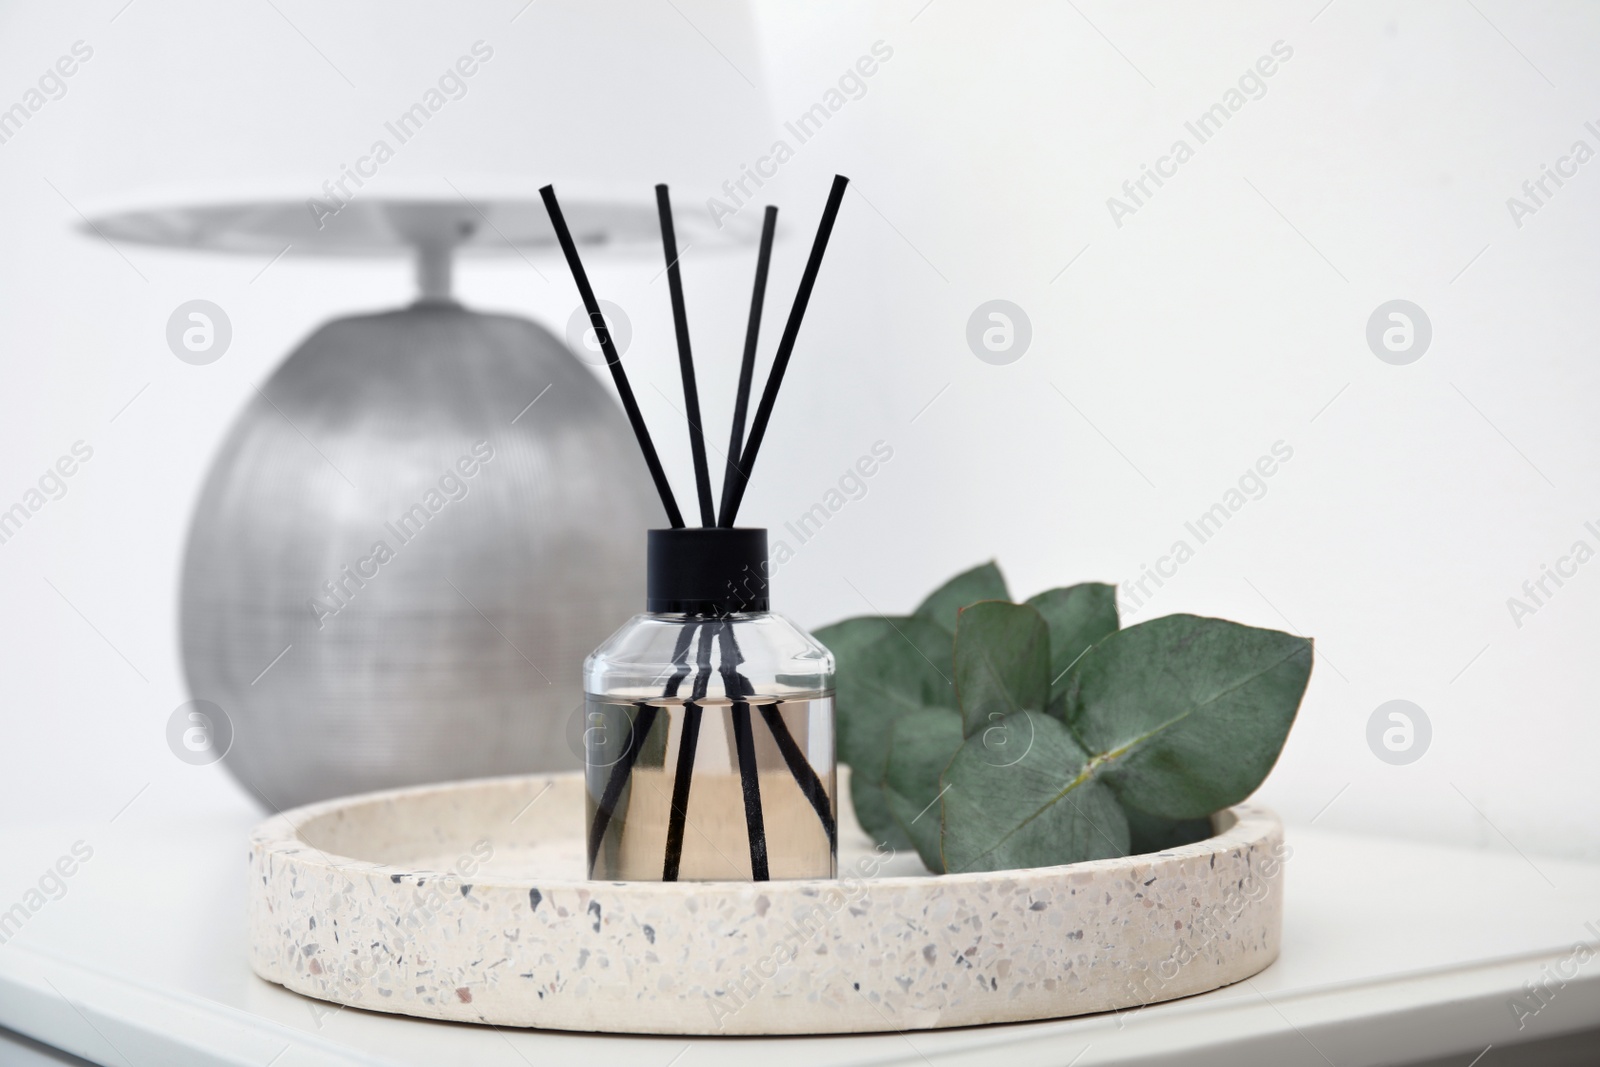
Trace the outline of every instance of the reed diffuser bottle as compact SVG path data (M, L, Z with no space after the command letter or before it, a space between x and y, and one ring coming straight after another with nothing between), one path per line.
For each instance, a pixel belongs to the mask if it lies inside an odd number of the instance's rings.
M777 210L766 208L720 501L714 508L667 187L656 187L701 524L686 528L552 189L540 191L671 526L648 532L646 612L631 619L584 662L588 874L603 880L674 880L830 878L836 875L836 828L833 657L824 646L769 607L767 530L734 525L847 184L837 175L747 438L744 430Z
M835 875L835 800L833 658L828 651L782 616L768 611L765 529L661 529L649 532L648 612L634 618L589 657L585 669L590 877L625 880L823 878Z

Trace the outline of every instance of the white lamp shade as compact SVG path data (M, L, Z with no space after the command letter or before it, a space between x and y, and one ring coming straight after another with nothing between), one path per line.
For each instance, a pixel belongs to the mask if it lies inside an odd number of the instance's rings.
M569 211L629 238L656 182L671 183L680 215L718 191L770 138L770 121L752 19L743 4L704 0L656 4L546 0L531 3L383 4L375 0L333 7L286 0L225 12L197 0L129 8L94 46L93 73L119 84L118 94L98 97L74 144L73 197L92 218L133 207L169 209L181 205L296 204L305 212L302 230L317 217L317 205L358 208L365 201L530 199L545 182L554 183ZM602 219L592 207L624 205Z

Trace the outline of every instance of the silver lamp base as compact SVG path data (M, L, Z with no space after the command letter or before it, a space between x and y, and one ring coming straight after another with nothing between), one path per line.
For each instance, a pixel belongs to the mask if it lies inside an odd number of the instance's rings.
M553 770L582 764L567 738L569 721L581 715L580 665L585 654L641 607L643 530L663 519L624 417L594 376L548 331L522 318L474 313L447 301L426 301L402 310L335 320L316 331L264 385L233 426L205 482L191 527L182 577L180 620L183 658L192 696L220 705L234 726L226 764L243 784L270 806L284 808L341 794L445 779Z

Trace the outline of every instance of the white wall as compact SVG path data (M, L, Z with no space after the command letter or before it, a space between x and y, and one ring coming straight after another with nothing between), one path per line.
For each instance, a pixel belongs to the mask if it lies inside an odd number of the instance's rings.
M322 318L407 298L406 267L285 259L254 280L263 263L129 247L120 255L72 231L75 202L184 178L222 189L269 162L284 173L326 175L363 146L370 124L477 37L493 37L505 61L465 99L456 130L395 174L420 181L445 168L527 172L558 166L524 138L531 112L581 107L605 86L607 112L675 87L689 100L734 102L724 136L626 137L614 163L647 174L735 174L880 40L892 56L762 192L785 209L767 333L771 350L831 173L855 179L744 514L779 531L878 439L895 457L778 575L777 603L808 626L869 610L904 611L947 574L996 556L1019 594L1082 580L1133 580L1280 440L1294 457L1133 616L1196 611L1315 635L1319 658L1297 728L1260 798L1301 822L1600 859L1593 662L1600 563L1585 565L1519 626L1506 602L1600 523L1592 331L1600 162L1589 162L1518 226L1506 201L1580 140L1599 151L1599 13L1584 4L1236 4L1217 11L1182 5L762 4L758 58L734 19L705 7L706 37L670 17L646 35L662 49L659 70L608 62L605 33L565 43L603 78L530 101L521 69L549 60L551 36L518 1L365 18L279 5L362 88L353 89L269 6L245 15L141 1L115 18L121 0L79 10L34 8L0 14L0 105L81 38L96 55L0 152L0 200L10 208L0 260L6 390L0 393L0 496L7 504L80 437L96 455L0 554L5 624L0 795L5 812L113 810L139 789L148 818L189 806L247 806L224 772L173 760L161 731L184 694L175 642L175 578L190 506L212 450L255 383ZM748 285L747 259L706 254L684 261L707 406L727 403ZM630 310L638 339L631 364L649 419L677 426L655 388L676 389L669 316L651 264L621 259L595 265L596 285ZM1156 159L1278 41L1294 51L1254 98L1119 227L1106 201ZM463 266L458 287L467 302L564 322L574 300L514 259ZM161 338L170 309L197 295L223 303L235 322L234 350L206 369L179 364ZM1020 304L1033 324L1031 349L1005 367L980 362L965 342L968 315L994 297ZM1389 766L1367 748L1367 720L1381 702L1414 700L1432 720L1432 747L1413 765ZM1435 335L1423 359L1394 367L1367 348L1368 315L1395 297L1424 307ZM770 86L770 119L751 123L742 68ZM681 436L657 433L685 496L688 458Z

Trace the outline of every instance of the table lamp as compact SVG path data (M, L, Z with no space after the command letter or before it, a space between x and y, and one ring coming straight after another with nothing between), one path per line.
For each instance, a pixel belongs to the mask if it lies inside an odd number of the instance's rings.
M585 654L633 611L642 579L641 531L661 523L660 508L622 412L590 370L553 333L528 319L469 311L450 296L453 255L555 246L555 237L537 197L473 201L373 199L351 202L333 218L316 219L302 201L194 204L102 214L91 225L110 239L216 251L318 255L411 254L417 263L418 296L408 307L335 319L315 330L259 389L228 431L205 481L190 526L179 595L182 656L191 694L223 709L234 731L225 762L247 789L280 808L336 794L434 780L555 769L577 761L565 733L582 718L579 666ZM619 246L658 238L647 191L638 201L574 200L573 230L588 244ZM704 246L740 232L701 226L692 212L681 223Z

